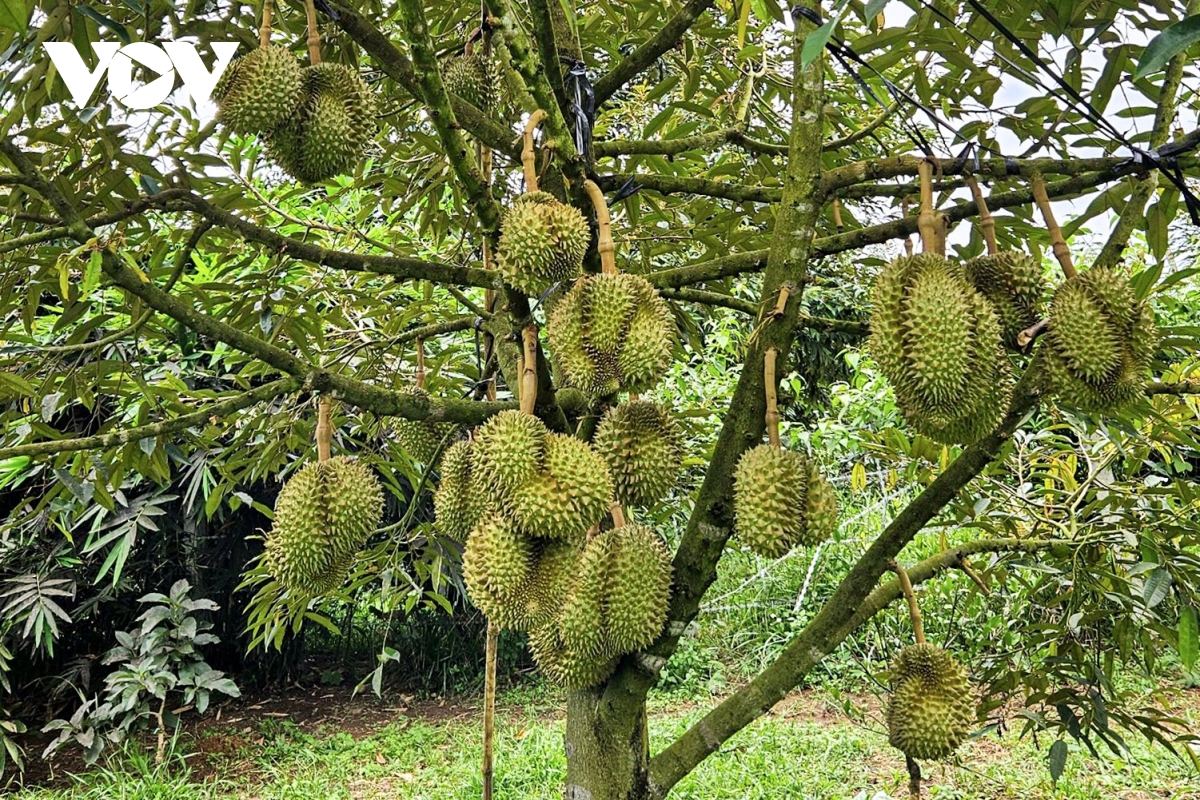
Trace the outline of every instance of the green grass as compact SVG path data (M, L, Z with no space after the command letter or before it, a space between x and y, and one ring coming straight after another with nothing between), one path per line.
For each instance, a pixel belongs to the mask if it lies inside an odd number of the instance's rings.
M21 800L363 800L389 798L420 800L472 800L479 797L480 727L475 718L433 723L417 719L388 724L357 740L345 732L318 729L312 735L287 722L265 721L259 728L262 739L207 764L206 774L223 777L200 779L176 762L171 768L156 770L141 758L126 773L115 767L78 777L79 787L71 791L25 790L14 795ZM855 725L839 715L823 719L811 699L797 706L789 706L747 728L678 787L672 798L683 800L849 799L862 793L871 800L881 791L896 798L903 796L907 778L902 758L888 747L876 721ZM1179 800L1200 798L1200 775L1170 753L1131 739L1132 751L1127 758L1096 761L1074 747L1057 790L1049 784L1044 752L1011 734L1000 740L990 735L965 746L959 766L927 766L927 797L1002 800L1076 800L1172 798ZM563 720L511 708L500 716L497 747L497 797L515 800L557 800L564 771ZM701 707L682 711L656 711L652 720L652 741L661 745L702 715ZM1200 712L1192 709L1190 724L1200 726Z

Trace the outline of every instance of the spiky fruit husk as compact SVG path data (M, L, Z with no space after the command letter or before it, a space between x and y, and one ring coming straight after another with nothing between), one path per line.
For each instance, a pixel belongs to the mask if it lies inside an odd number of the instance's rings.
M612 480L604 461L584 442L574 437L550 432L544 439L541 471L537 476L522 484L506 498L511 514L521 530L528 535L541 538L569 538L581 536L599 520L608 509L612 498Z
M422 420L411 420L397 417L391 425L400 448L418 463L430 466L434 465L444 441L453 433L455 426L450 423L435 423ZM428 394L422 389L410 386L400 390L403 394L428 401Z
M1015 251L1007 251L992 255L981 256L964 263L964 272L967 279L991 304L998 317L1005 346L1012 349L1021 349L1016 339L1021 332L1037 323L1042 315L1046 283L1040 262L1027 254Z
M890 744L912 758L926 760L941 760L949 757L968 736L975 713L975 697L965 669L951 656L943 650L930 644L919 644L907 648L898 654L891 667L893 687L886 714Z
M1011 370L1001 347L1000 323L988 300L968 283L961 267L933 254L923 254L890 262L878 276L872 289L871 348L881 370L893 387L898 404L907 421L919 432L943 443L969 443L990 432L999 421L1011 393Z
M481 54L473 54L457 56L448 60L443 68L443 78L446 88L451 92L482 111L490 111L495 104L499 93L498 78L493 62Z
M340 456L324 462L311 462L297 471L282 489L276 503L274 524L266 539L266 559L269 570L284 587L299 595L318 596L334 590L344 581L355 554L378 525L382 514L383 494L378 480L369 467L354 459Z
M581 274L583 261L591 238L590 230L584 217L576 208L559 202L549 193L535 192L519 196L503 216L497 252L497 266L505 282L530 295L539 296L556 283L573 280Z
M670 363L675 333L669 308L649 282L639 276L621 273L585 276L577 282L555 307L550 316L548 327L549 342L561 372L568 383L594 396L610 395L619 391L639 392L650 388L661 379Z
M765 557L775 558L783 555L799 544L816 545L829 537L836 527L836 498L827 482L802 454L777 448L771 445L760 445L744 453L735 470L734 502L735 531L741 540L756 553Z
M472 444L467 441L459 441L450 446L443 455L439 469L440 481L434 496L437 531L459 542L464 542L481 518L486 508L487 495L474 479Z
M531 622L528 611L529 582L537 567L536 548L530 540L518 533L510 521L495 509L489 508L469 536L463 556L463 576L470 599L488 619L504 629L527 630Z
M581 548L578 540L556 540L541 543L536 567L528 583L526 613L532 629L555 621L561 611L577 574L581 556Z
M483 483L491 491L505 496L539 476L544 441L548 433L543 423L535 417L516 410L506 410L495 416L477 430L474 447L476 468Z
M658 534L646 526L630 524L609 532L614 538L609 565L605 609L605 624L607 644L618 654L637 651L651 644L661 632L666 621L672 576L671 555Z
M1118 410L1138 399L1143 393L1146 375L1152 363L1159 335L1149 304L1137 299L1127 279L1115 269L1092 269L1062 283L1055 292L1048 319L1049 323L1041 351L1050 389L1063 405L1094 413Z
M532 653L539 666L550 680L566 689L584 689L602 682L615 671L617 660L613 658L599 658L583 655L565 645L556 625L550 624L531 631L529 638Z
M594 446L613 474L616 498L621 504L643 507L652 505L662 499L674 486L682 469L683 437L677 422L668 409L656 403L638 400L621 404L607 410L596 431Z
M318 182L353 170L362 157L375 129L373 96L357 70L341 64L327 62L306 68L304 98L296 114L271 134L268 141L268 154L288 172L301 181Z
M234 133L270 134L296 114L304 99L304 69L296 58L286 48L269 44L255 50L231 63L214 88L213 95L218 104L217 120Z
M558 622L562 640L572 651L588 657L599 659L614 655L607 636L604 605L608 587L611 558L615 539L609 531L591 538L584 547L577 566L577 573L572 582L563 604Z

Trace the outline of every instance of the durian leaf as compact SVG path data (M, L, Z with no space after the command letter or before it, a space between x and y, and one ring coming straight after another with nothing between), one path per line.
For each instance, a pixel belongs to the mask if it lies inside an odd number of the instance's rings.
M1178 649L1181 662L1188 671L1192 671L1195 667L1200 649L1200 632L1198 632L1197 613L1195 606L1185 604L1181 609L1178 627Z
M1200 41L1200 15L1194 15L1173 24L1152 39L1143 52L1133 79L1139 80L1163 68L1170 59L1186 50L1192 45Z
M1065 741L1060 739L1056 741L1051 745L1048 756L1048 765L1052 783L1056 786L1064 771L1068 752L1068 747Z

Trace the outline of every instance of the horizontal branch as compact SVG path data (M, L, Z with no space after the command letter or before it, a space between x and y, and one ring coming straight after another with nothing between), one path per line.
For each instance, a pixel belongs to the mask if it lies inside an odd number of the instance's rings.
M834 319L836 318L817 317L801 314L797 320L800 327L836 332L865 337L869 334L869 323L863 321Z
M722 257L679 267L661 270L650 273L645 276L650 283L660 289L681 287L742 274L760 271L765 267L769 249L761 249Z
M595 104L597 109L616 92L644 70L648 68L661 56L680 42L687 31L702 14L714 5L715 0L691 0L662 26L654 36L623 59L611 70L594 83Z
M655 191L665 195L674 194L688 194L714 197L739 202L775 203L782 198L782 187L767 187L730 183L700 178L659 175L651 173L616 173L596 178L598 185L606 192L615 191L631 181L644 189Z
M659 293L664 297L704 305L722 307L748 314L755 317L759 310L757 305L751 301L721 293L687 288L662 288Z
M293 392L300 388L302 382L296 377L287 377L237 395L173 419L110 433L77 438L62 439L30 443L0 449L0 459L24 456L51 455L61 453L108 448L181 431L206 424L212 419L226 416L234 412Z
M633 155L654 155L673 156L692 151L708 152L727 144L739 147L753 154L772 155L786 155L788 145L765 142L750 138L742 127L729 127L718 131L673 139L634 140L630 139L617 139L595 142L593 150L597 158Z
M1177 382L1170 382L1156 381L1152 382L1146 387L1146 395L1189 395L1200 394L1200 379L1188 379L1188 380Z

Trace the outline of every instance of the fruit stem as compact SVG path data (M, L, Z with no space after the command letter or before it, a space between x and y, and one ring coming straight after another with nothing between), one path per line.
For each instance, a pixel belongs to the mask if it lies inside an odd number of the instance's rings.
M1017 337L1017 343L1020 347L1025 348L1035 339L1047 330L1049 323L1048 319L1043 319L1019 333Z
M416 355L417 363L415 377L416 385L418 389L424 389L426 377L425 360L424 339L416 339Z
M834 198L832 201L832 213L834 224L837 230L841 231L844 227L841 211L841 204L839 198Z
M925 644L926 640L921 615L912 585L906 570L893 558L888 565L897 575L901 590L908 604L910 616L914 632L914 636L917 644Z
M932 189L933 163L926 158L918 164L918 171L920 183L920 205L917 218L918 226L922 244L922 253L936 253L938 239L936 222L933 207L933 193Z
M598 239L598 250L601 262L603 274L616 274L618 271L615 260L615 245L611 230L611 219L607 203L601 190L595 182L589 179L584 181L583 187L591 201L597 217Z
M305 0L305 7L308 33L307 37L307 41L310 63L313 67L321 63L320 42L320 35L318 29L317 18L314 0Z
M764 355L764 382L766 405L765 421L771 446L781 450L780 428L780 416L777 405L776 362L778 352L777 348L769 348Z
M906 755L906 765L909 776L909 786L910 800L921 800L922 792L922 778L919 764L910 756Z
M991 214L976 178L972 175L967 175L965 181L973 195L980 217L979 226L986 243L988 255L994 255L998 254L998 246L995 234L995 221Z
M520 408L523 413L532 415L534 411L538 387L537 374L537 351L538 335L536 325L531 323L522 330L523 348L523 355L520 400Z
M547 117L547 113L542 109L536 109L531 115L525 127L523 137L523 148L521 157L527 193L533 193L538 191L538 183L536 167L536 158L533 140L533 133L537 126Z
M785 284L780 288L776 304L772 312L772 317L776 319L782 318L785 313L787 303L790 296L790 286Z
M495 717L497 650L499 627L493 622L489 621L487 630L485 664L485 682L482 781L482 800L492 800L494 779L493 758L495 726Z
M332 400L326 396L321 396L318 405L318 420L315 433L319 461L324 462L330 460L331 456L332 426L331 421Z
M1054 217L1046 190L1044 180L1040 173L1036 173L1032 179L1032 190L1034 198L1044 219L1051 238L1053 251L1061 266L1065 277L1069 279L1074 278L1076 274L1069 248Z
M913 254L913 244L910 236L906 236L904 240L904 244L906 255L911 257ZM909 214L909 202L907 197L901 199L901 209L902 217L907 218Z
M615 529L623 527L627 524L623 508L619 503L615 502L610 505L610 511L614 524Z
M259 30L259 39L260 47L265 47L269 45L272 25L272 0L264 0L261 26Z

